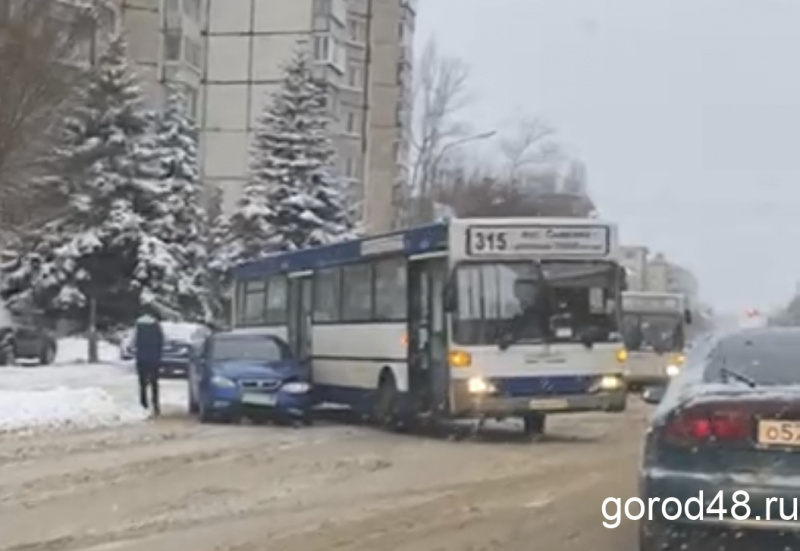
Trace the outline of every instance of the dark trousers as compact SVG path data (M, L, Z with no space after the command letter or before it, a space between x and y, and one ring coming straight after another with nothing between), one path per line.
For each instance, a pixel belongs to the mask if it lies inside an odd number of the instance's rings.
M137 369L140 397L140 403L144 409L149 409L148 400L148 394L152 405L154 414L160 415L159 386L159 376L160 366L156 365L138 365Z

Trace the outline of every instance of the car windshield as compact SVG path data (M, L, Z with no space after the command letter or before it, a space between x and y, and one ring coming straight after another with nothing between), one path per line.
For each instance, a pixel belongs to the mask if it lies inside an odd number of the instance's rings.
M459 267L456 276L458 294L453 326L454 341L461 344L480 345L498 344L508 331L510 325L514 325L513 342L541 342L545 337L556 340L578 341L591 331L593 342L610 340L617 330L616 293L613 265L605 263L565 262L548 262L538 266L531 261L466 264ZM566 315L566 333L557 331L551 334L549 323L552 314Z
M800 332L776 332L750 335L742 334L728 337L720 341L709 353L709 359L704 372L704 381L709 382L717 382L725 380L725 371L727 370L751 380L759 386L786 385L800 385Z
M672 313L658 314L650 314L624 313L623 318L622 330L626 346L629 350L640 351L672 352L682 350L684 346L683 320L681 315Z
M287 359L287 351L279 342L272 338L262 337L228 337L216 337L212 343L211 359L215 361L250 361L272 362Z

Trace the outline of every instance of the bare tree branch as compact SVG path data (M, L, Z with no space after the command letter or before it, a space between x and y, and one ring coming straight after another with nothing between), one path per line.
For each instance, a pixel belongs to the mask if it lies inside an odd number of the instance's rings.
M465 136L469 130L466 124L456 118L458 114L470 101L466 87L469 72L465 64L457 58L442 56L439 52L436 42L432 39L426 46L419 62L414 94L414 105L415 115L412 143L413 155L410 173L410 184L412 191L421 196L426 195L437 163L446 151L449 144Z
M32 184L47 154L64 110L71 100L73 90L80 73L73 64L87 48L87 43L94 34L95 12L87 5L66 6L62 1L0 1L0 128L0 230L8 231L24 221L48 219L47 210L59 207L60 200Z
M505 157L508 165L507 171L509 180L516 185L525 169L532 167L540 168L553 163L560 159L562 154L560 146L554 141L555 131L541 119L533 118L521 121L514 136L502 140L500 146L501 151Z

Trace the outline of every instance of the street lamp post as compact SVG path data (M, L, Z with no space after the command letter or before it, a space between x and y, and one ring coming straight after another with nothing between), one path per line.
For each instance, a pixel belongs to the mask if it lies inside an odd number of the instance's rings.
M439 165L444 158L447 152L454 148L471 142L485 140L494 137L497 133L497 131L491 131L467 137L450 143L444 146L437 156L433 159L429 176L435 179L438 173L438 169ZM422 192L422 196L425 196L426 189L428 182L423 180Z

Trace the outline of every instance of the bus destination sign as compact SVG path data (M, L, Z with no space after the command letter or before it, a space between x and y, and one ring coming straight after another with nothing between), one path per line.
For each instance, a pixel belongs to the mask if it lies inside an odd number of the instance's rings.
M623 311L630 312L681 312L681 301L678 297L660 296L649 296L640 295L636 296L623 296Z
M472 226L467 229L466 242L467 254L471 256L496 256L529 254L533 256L554 256L587 257L606 256L610 251L610 230L608 226Z

